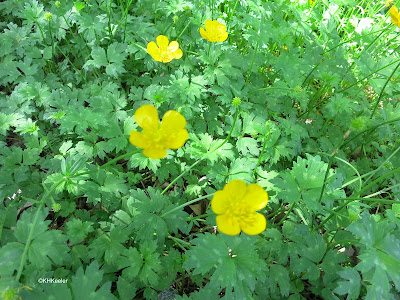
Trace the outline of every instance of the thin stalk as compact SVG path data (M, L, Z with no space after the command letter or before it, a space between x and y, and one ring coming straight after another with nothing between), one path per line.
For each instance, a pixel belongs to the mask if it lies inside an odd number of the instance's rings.
M214 149L210 149L203 157L199 159L194 163L190 166L177 177L162 191L161 195L162 195L185 174L207 157L210 154L214 152L224 145L227 142L231 135L235 126L239 114L239 110L236 110L233 124L229 133L225 140L218 146Z
M279 226L286 220L293 209L295 208L296 204L297 203L292 203L285 215L280 221L277 225L278 226Z
M178 40L185 31L190 24L192 20L191 18L188 23L187 21L187 23L186 26L184 28L178 36L177 38Z
M44 205L45 201L57 187L65 181L64 177L62 180L61 180L56 183L54 183L50 190L48 190L42 198L38 207L30 229L26 243L24 249L21 259L16 278L17 283L20 279L25 263L27 254L32 238L35 227L39 217L39 214L43 205Z
M80 176L81 176L93 173L99 170L100 169L107 167L107 166L112 164L117 161L129 156L131 156L141 151L141 149L137 149L135 150L130 152L119 156L106 163L103 165L99 166L99 169L95 169L90 171L82 172L84 173L79 173L75 176L73 177Z
M369 128L360 132L354 137L346 141L344 141L341 145L336 148L335 152L330 158L328 162L328 165L325 174L323 184L321 188L321 190L318 202L319 203L321 202L329 172L333 159L336 155L337 151L344 147L353 140L364 133L368 131L373 131L380 127L381 126L390 123L395 122L400 120L400 118L384 122L379 124L373 128ZM361 195L361 193L370 187L375 181L365 187L358 192L357 196ZM390 174L387 176L390 176L393 171L388 173L385 175ZM321 224L316 228L318 229L322 227ZM399 167L395 170L400 169ZM331 215L329 218L333 216Z
M192 200L176 207L168 211L161 215L162 219L163 218L168 215L186 206L207 198L214 195L216 193L211 193L213 194L210 194L203 196L200 197Z
M253 172L253 176L255 176L257 168L260 164L265 150L266 144L267 143L269 139L271 134L270 127L270 123L268 120L268 127L265 135L269 135L265 137L262 149L260 154L259 157L256 167L255 167Z
M50 149L53 153L53 154L57 154L56 153L46 137L38 131L38 133L46 142Z
M244 88L246 88L249 82L251 72L254 64L258 49L259 45L259 41L260 39L258 37L255 50L252 60L247 76ZM259 30L258 32L261 37L262 34L262 28L264 17L262 13L261 14L261 18L260 23Z
M332 212L328 217L321 222L315 229L315 231L317 231L325 225L325 223L329 221L334 215ZM339 211L348 205L349 203L355 201L352 199L347 201L342 205L340 206L335 210L336 211L334 212Z
M48 28L51 40L52 54L52 59L54 62L55 64L55 50L53 37L51 29L50 20L48 22Z
M378 182L400 171L400 167L399 167L379 177L366 186L360 191L356 194L356 197L361 195L363 192L367 190Z
M336 92L336 94L342 93L343 92L347 90L361 82L373 75L382 70L386 68L391 65L400 61L400 59L398 59L381 68L380 68L377 70L364 77L356 82L347 87L346 88Z
M229 30L230 26L230 21L236 9L237 5L239 1L240 0L236 0L236 1L232 10L233 11L230 11L227 21L227 31Z
M395 68L391 74L386 81L383 87L382 88L378 98L376 101L376 102L371 115L370 118L371 119L372 119L376 111L377 107L379 104L381 97L382 99L383 93L384 91L391 78L392 78L395 73L400 66L400 62Z
M370 172L372 173L366 178L365 182L369 181L375 173L381 169L392 157L396 155L396 154L400 149L400 144L398 148L394 151L393 152L385 161L378 166L378 168L377 168Z

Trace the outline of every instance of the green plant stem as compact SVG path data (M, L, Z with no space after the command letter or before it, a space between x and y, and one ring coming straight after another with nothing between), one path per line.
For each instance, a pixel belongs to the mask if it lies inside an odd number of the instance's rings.
M390 80L393 76L397 70L400 66L400 62L394 69L390 76L389 76L381 90L381 91L373 109L372 113L370 117L370 119L372 119L375 113L381 99L383 95L383 93L387 85L390 81Z
M198 215L200 216L191 217L191 216L186 219L190 220L196 220L206 217L215 215L215 213L206 213L208 214Z
M233 8L230 12L227 20L227 31L229 30L230 26L230 21L236 9L237 5L239 1L240 0L236 0L236 1Z
M46 137L38 131L38 133L46 142L50 149L53 153L53 154L57 154L56 153Z
M358 171L355 167L345 160L338 157L333 157L340 161L346 164L347 165L356 172L357 176L357 178L359 181L359 191L361 191L362 187L362 177ZM329 156L330 157L334 156L333 155L321 152L316 152L316 154ZM342 187L343 189L343 186Z
M25 263L27 254L32 238L35 227L38 220L39 214L43 205L44 205L45 201L57 187L65 181L64 177L63 179L53 184L53 185L45 194L40 201L40 203L38 207L30 229L26 243L24 249L21 259L16 278L17 283L20 279Z
M53 37L51 29L50 21L48 21L48 28L50 36L51 41L52 53L52 59L55 64L54 56L55 58L55 50Z
M81 176L93 173L99 170L100 169L104 168L126 157L131 156L135 154L140 152L141 150L142 149L137 149L135 150L130 152L119 156L104 164L98 167L100 168L96 169L93 170L89 171L88 171L81 173L79 173L72 177L74 177Z
M330 213L330 215L319 224L314 230L317 231L324 226L326 222L327 222L335 215L334 213ZM345 207L350 203L354 201L355 200L351 199L347 201L342 205L340 206L336 209L333 211L339 211Z
M208 151L203 157L199 159L194 163L190 166L177 177L162 191L161 195L162 195L176 182L185 174L198 164L203 160L210 154L214 152L224 145L227 142L231 135L235 126L239 113L239 109L237 109L235 113L234 121L232 125L231 129L228 135L224 141L218 146L214 149Z
M186 26L184 28L178 36L177 39L179 39L185 31L190 24L192 20L191 18L188 23L187 21L187 23Z
M169 236L168 237L168 238L174 241L183 251L187 251L187 249L191 247L191 244L181 239L175 237Z
M209 46L207 54L208 58L210 54L210 50L211 48L212 42L209 42Z
M356 201L360 200L368 202L372 202L386 204L400 203L400 201L391 200L385 199L375 198L357 197L350 197L348 198L335 198L335 200L349 200Z
M113 38L111 26L111 0L106 1L108 0L106 0L105 3L106 7L106 11L108 19L108 28L110 40L111 43L113 39ZM108 5L107 5L108 1L110 1L109 7Z
M265 90L271 90L269 89L274 90L272 89L283 90L294 91L294 89L292 88L276 87L264 87L266 88L262 88L256 89L254 90L249 92L249 94L260 91Z
M210 194L203 196L200 197L192 200L176 207L168 211L161 215L162 219L163 218L168 215L188 205L192 204L201 200L209 197L214 195L216 193L211 193L213 194Z
M88 57L90 55L91 49L88 45L86 41L83 37L79 31L77 32L79 36L84 43L86 47L85 49L87 53ZM75 39L75 35L70 25L64 15L63 18L66 23L73 38ZM74 42L78 45L77 41Z
M259 158L256 166L253 171L253 176L255 176L256 172L257 169L260 164L265 150L266 144L267 143L269 139L271 134L270 127L270 123L268 120L268 127L266 131L265 138L261 152L259 156Z
M258 38L257 41L256 46L252 60L247 76L244 88L242 89L246 88L249 82L252 69L254 64L258 49L259 45L260 38ZM259 36L261 36L262 32L263 18L264 20L263 14L261 14L261 17L259 29L258 34L259 32Z
M394 122L400 121L400 117L395 119L383 122L375 126L376 127L366 129L362 131L352 138L346 141L343 141L341 145L337 147L334 154L329 158L327 169L325 173L324 179L319 198L318 203L321 203L322 198L325 188L326 183L331 165L334 158L338 150L342 149L344 147L353 140L364 133L368 131L373 131L380 127L380 126ZM357 196L361 195L361 193L370 187L374 183L379 179L382 177L382 176L376 180L362 189L357 193ZM396 173L392 171L384 175L385 177L390 176L390 175ZM330 219L333 215L331 214L328 218ZM318 229L321 228L321 225L316 228ZM312 220L312 225L314 222L314 220ZM400 169L400 168L398 168L394 170L396 170Z
M362 193L367 190L371 187L376 183L396 173L400 171L400 167L399 167L379 177L366 186L360 191L355 195L356 197L361 196Z
M384 165L392 159L392 157L396 155L396 154L400 149L400 145L399 145L396 150L391 153L391 155L375 169L369 173L363 175L368 175L368 176L365 180L365 182L369 181L375 173L381 169Z
M373 75L382 70L386 68L391 65L400 61L400 59L398 59L393 62L390 63L383 67L382 67L366 76L356 82L345 88L341 90L336 92L336 94L342 93L343 92L351 88L361 82Z
M277 225L278 226L279 226L287 219L289 215L295 207L296 205L296 203L292 203L285 215L280 221Z
M115 36L123 20L124 21L125 19L124 32L124 37L123 41L125 42L125 37L126 27L127 21L128 11L133 1L134 0L129 0L129 1L125 9L121 18L118 23L114 33L113 36ZM157 0L155 0L155 3L157 3ZM156 24L156 19L155 22ZM156 13L155 14L156 16Z

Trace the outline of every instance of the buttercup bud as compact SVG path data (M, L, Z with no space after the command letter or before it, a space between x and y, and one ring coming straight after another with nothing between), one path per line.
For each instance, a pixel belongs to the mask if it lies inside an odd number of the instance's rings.
M60 1L56 1L55 4L56 7L60 7L61 4Z
M9 288L5 290L1 295L3 299L10 300L15 300L19 298L18 295L18 291L15 289L9 289Z
M241 102L241 99L237 97L235 97L232 102L233 106L240 106Z
M55 211L53 212L57 212L61 210L61 204L57 203L56 203L54 205L53 203L52 209Z
M350 124L350 129L355 131L362 130L366 125L366 121L367 121L365 117L363 115L352 120Z
M45 14L45 19L49 21L52 19L52 14L48 12L46 13Z

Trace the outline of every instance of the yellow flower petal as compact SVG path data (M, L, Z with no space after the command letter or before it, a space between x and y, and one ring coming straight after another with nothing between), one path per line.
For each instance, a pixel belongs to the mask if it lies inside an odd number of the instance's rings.
M242 202L245 206L247 208L251 211L254 211L259 210L263 208L267 205L268 201L268 195L266 191L260 186L256 184L252 184L248 186L247 185L246 193L242 201Z
M236 235L240 233L241 231L239 224L236 219L231 217L228 215L220 215L216 217L216 221L218 229L221 232L228 235Z
M147 157L154 159L159 159L164 158L167 154L167 152L163 147L159 146L155 146L148 148L144 149L143 154L144 155Z
M207 39L208 39L208 37L207 32L204 30L205 29L201 27L200 29L200 33L202 37L202 38Z
M389 11L391 18L392 23L393 23L398 26L400 26L400 15L397 7L393 5L390 9Z
M229 208L231 204L231 202L228 194L224 191L217 191L214 195L211 201L211 205L212 211L216 214L224 214Z
M217 30L221 32L225 32L227 28L226 27L224 24L218 22L218 21L214 21L217 22Z
M203 30L205 29L200 28L200 32L201 36L211 42L221 42L226 40L228 36L228 34L226 31L226 27L225 25L220 23L216 20L212 21L213 20L206 20L205 25L206 31Z
M168 111L164 114L160 128L163 131L173 131L185 128L186 124L186 120L183 116L183 115L176 111L172 110L171 110L169 111Z
M173 52L177 51L179 47L179 43L176 41L171 41L168 46L167 50L171 52Z
M175 132L175 133L170 135L170 136L163 140L163 144L165 148L170 149L177 149L183 146L188 139L188 132L186 129L182 129Z
M152 42L148 43L147 48L148 53L152 56L154 60L159 61L161 61L160 51L158 47L157 46L153 40Z
M167 37L163 35L159 35L156 39L158 47L159 47L161 51L165 51L168 47L169 43L169 41Z
M227 32L223 32L219 37L218 41L221 42L225 41L228 37L228 33Z
M157 130L159 126L159 124L158 113L156 108L152 105L144 105L139 108L136 111L134 117L135 115L135 120L137 124L145 130L150 130L148 131Z
M131 131L129 140L131 144L139 148L144 149L148 147L152 144L152 140L147 136L137 131Z
M223 189L229 196L232 201L238 202L238 200L240 201L244 196L246 192L246 187L247 187L245 182L240 180L233 180L228 183L227 183ZM235 205L235 203L232 204Z
M183 53L181 49L177 49L173 54L173 58L176 59L180 59L183 55Z
M213 29L215 25L214 26L214 21L210 20L206 20L205 25L206 31L208 31Z
M240 227L243 232L249 235L256 235L262 233L266 228L266 221L265 216L259 213L255 213L251 215L249 219L241 221L240 223Z

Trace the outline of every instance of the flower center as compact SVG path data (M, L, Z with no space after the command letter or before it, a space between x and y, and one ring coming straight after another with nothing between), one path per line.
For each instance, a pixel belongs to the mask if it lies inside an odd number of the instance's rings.
M251 219L252 217L252 212L248 210L244 204L238 203L239 204L232 205L227 209L226 214L227 214L236 219L239 221L244 221L248 222L250 217Z

